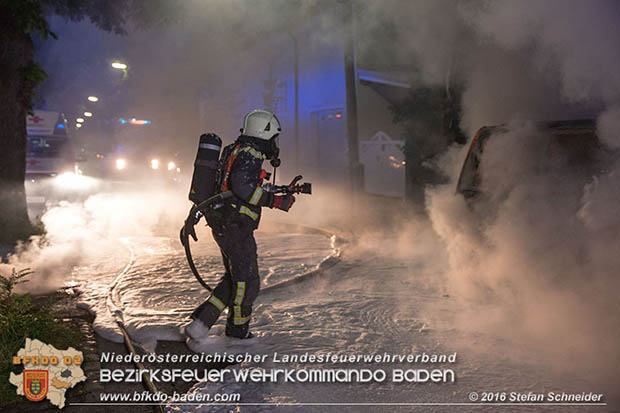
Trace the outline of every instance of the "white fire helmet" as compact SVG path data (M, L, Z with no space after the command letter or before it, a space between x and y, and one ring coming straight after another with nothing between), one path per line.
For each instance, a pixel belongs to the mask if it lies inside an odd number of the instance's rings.
M245 116L243 128L241 130L242 134L248 136L268 140L279 134L281 131L280 123L275 114L265 110L257 109L250 112Z

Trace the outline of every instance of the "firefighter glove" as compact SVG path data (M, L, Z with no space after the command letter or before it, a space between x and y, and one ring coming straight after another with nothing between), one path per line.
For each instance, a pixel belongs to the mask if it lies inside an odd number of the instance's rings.
M288 194L284 195L275 195L273 201L272 208L277 208L282 210L288 212L290 208L291 208L295 201L295 197L291 194Z

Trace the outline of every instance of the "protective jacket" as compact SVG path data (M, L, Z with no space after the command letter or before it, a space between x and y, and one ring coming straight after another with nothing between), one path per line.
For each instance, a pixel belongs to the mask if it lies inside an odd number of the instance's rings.
M217 183L219 192L231 190L234 196L225 202L216 215L224 221L217 222L217 218L211 220L208 215L209 224L213 227L231 222L237 222L253 229L257 229L261 215L261 207L273 205L274 193L266 192L261 188L264 176L262 164L266 157L264 148L265 144L263 140L247 136L241 135L236 141L223 149L218 168L220 172Z

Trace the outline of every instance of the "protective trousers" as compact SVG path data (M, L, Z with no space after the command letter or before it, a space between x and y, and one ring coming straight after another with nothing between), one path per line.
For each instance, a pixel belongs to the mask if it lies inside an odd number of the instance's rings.
M200 320L209 328L215 323L224 309L228 307L228 315L226 327L226 335L239 338L244 338L248 335L253 303L258 296L260 285L257 260L257 248L253 233L251 229L235 223L229 223L225 227L212 230L214 238L221 250L225 271L224 275L207 300L194 311L192 318Z

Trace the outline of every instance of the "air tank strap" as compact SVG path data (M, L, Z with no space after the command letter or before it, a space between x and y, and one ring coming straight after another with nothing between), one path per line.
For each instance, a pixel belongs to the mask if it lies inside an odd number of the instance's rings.
M230 190L229 189L229 179L232 168L235 161L238 155L241 145L237 145L233 150L228 160L226 169L224 175L224 177L221 188L222 192Z

